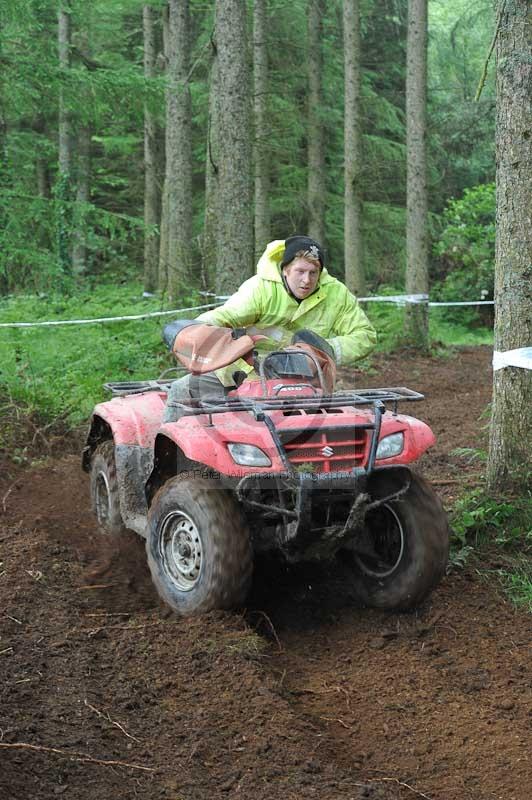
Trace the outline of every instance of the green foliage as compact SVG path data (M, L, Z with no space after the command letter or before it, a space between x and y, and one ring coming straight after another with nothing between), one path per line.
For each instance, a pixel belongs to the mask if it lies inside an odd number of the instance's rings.
M524 513L532 510L531 499L507 501L487 496L482 489L476 489L462 497L455 506L452 517L452 523L454 538L462 545L473 542L477 543L481 540L489 538L499 544L508 544L515 540L520 540L522 536L529 539L532 545L532 528L528 531L523 532L523 523Z
M429 339L432 349L443 356L449 348L464 346L493 344L493 331L480 327L470 328L470 313L466 310L457 310L453 316L455 321L450 319L443 308L431 307L429 313ZM371 302L364 305L364 309L378 332L377 349L384 352L392 351L405 343L404 336L404 319L405 307L390 303ZM404 289L396 286L385 286L379 288L379 295L387 296L402 294Z
M451 515L451 521L453 533L450 562L451 567L461 568L477 554L487 554L490 560L500 563L495 569L487 570L499 578L511 600L518 605L525 605L532 611L532 493L518 497L490 497L481 487L465 494L456 502Z
M434 295L441 299L453 299L468 300L493 299L494 283L495 239L495 184L484 184L465 190L462 198L451 200L443 214L443 229L434 247L434 252L439 258L441 271L445 276L436 288Z
M13 192L0 206L0 293L69 288L68 244L76 225L83 224L89 250L86 272L89 276L103 272L117 277L142 274L143 230L136 222L142 215L143 197L142 147L144 103L162 126L164 122L164 70L148 81L143 77L142 4L141 0L70 0L73 33L70 69L59 69L57 54L57 3L53 0L5 1L0 9L0 51L3 71L0 87L1 130L5 131L0 179L2 192ZM401 284L405 261L405 56L407 0L366 0L361 4L362 66L363 171L365 266L369 285ZM464 188L493 178L493 81L489 78L479 106L471 102L492 33L493 16L489 0L435 0L430 5L430 174L432 211L438 213L448 197L460 195ZM307 143L306 0L270 0L268 38L270 54L269 130L263 133L270 150L272 237L306 229ZM343 53L341 3L327 3L323 20L323 109L327 163L326 208L327 249L332 273L343 276ZM202 233L205 150L214 0L191 0L191 91L193 102L194 235ZM63 197L57 174L57 111L60 92L70 114L74 136L83 125L91 128L92 175L90 209L77 207L75 196ZM157 35L162 48L162 15L158 13ZM151 4L160 12L164 0L153 0ZM194 262L199 264L198 247L193 242ZM71 175L75 184L77 164L75 156ZM455 270L456 262L446 261L446 270Z
M429 149L432 164L431 207L438 212L449 197L459 197L467 187L493 181L495 172L494 134L495 124L495 102L494 59L492 59L487 81L479 103L473 102L494 30L494 4L489 0L432 0L429 4L429 61L428 65L429 85Z
M104 398L103 382L157 377L161 371L176 365L161 342L161 329L167 317L137 321L24 329L0 329L0 381L13 402L48 422L61 415L72 426L88 419L93 405ZM158 298L143 298L141 285L135 284L123 286L101 284L74 297L57 295L17 297L0 301L0 315L3 322L98 318L147 313L161 310ZM196 305L197 298L183 296L181 306Z
M144 103L161 110L164 85L161 77L146 81L143 76L141 38L142 3L132 0L98 0L89 4L74 0L70 3L73 32L70 69L59 69L57 50L57 4L51 0L29 0L25 3L3 5L1 10L0 45L2 76L0 87L0 144L3 150L0 171L0 292L65 290L71 286L70 248L74 233L81 225L88 248L87 273L94 274L106 269L120 275L133 261L138 275L144 229L138 223L142 215L142 132ZM91 150L93 169L90 202L83 204L76 202L75 189L77 166L75 152L70 177L57 175L57 111L60 92L71 119L73 140L81 126L89 126L93 134Z
M105 210L92 203L83 203L65 199L61 181L57 192L50 198L39 197L8 188L0 194L0 219L6 219L6 224L1 232L0 269L0 286L5 294L13 291L48 292L54 291L73 292L75 285L70 269L70 258L68 254L68 244L79 225L83 225L91 274L95 275L110 271L128 273L132 247L141 239L145 228L142 219L128 215Z
M525 607L532 613L532 559L528 556L516 558L511 569L507 568L501 568L495 571L512 602L516 605Z

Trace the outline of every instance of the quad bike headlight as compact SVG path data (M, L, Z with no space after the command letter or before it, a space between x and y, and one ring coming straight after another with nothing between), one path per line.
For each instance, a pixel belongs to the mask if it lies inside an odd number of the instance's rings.
M229 452L236 464L244 466L252 466L256 467L267 466L271 466L271 459L259 448L249 444L233 443L228 445Z
M403 432L399 432L387 436L380 440L376 453L376 459L384 459L399 455L402 451L404 447L404 436Z

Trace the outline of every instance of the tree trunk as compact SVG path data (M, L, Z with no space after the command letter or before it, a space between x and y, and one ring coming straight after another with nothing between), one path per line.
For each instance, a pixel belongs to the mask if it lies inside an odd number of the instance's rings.
M358 294L365 294L365 282L363 258L362 213L362 140L361 117L360 14L359 0L344 0L343 9L345 97L344 136L344 245L345 280L348 289Z
M221 294L234 292L244 278L250 275L253 262L253 215L252 206L250 68L248 55L246 17L246 4L240 0L216 0L215 17L219 89L219 111L218 222L216 290Z
M166 126L165 124L163 144L165 168L161 196L161 212L160 225L159 250L158 289L162 292L166 292L168 281L168 260L169 256L168 243L168 198L166 174ZM170 48L169 19L169 9L167 3L162 10L162 23L164 63L164 70L168 73L168 64Z
M38 196L46 199L50 198L50 177L48 169L48 160L46 156L38 153L35 166L37 190ZM34 132L42 141L46 141L46 122L44 116L39 115L36 120L33 127ZM42 152L46 152L45 148L42 148Z
M160 195L157 171L158 162L157 147L157 129L155 117L151 110L150 103L145 101L144 110L144 223L146 227L144 238L144 290L152 294L158 287L159 236L156 230L159 223L160 201ZM156 76L156 45L155 22L156 13L153 6L145 4L143 8L144 71L144 76L148 82Z
M268 24L268 0L255 0L254 7L253 33L254 121L255 219L254 233L255 249L255 257L258 258L271 238L270 215L270 191L269 142L270 136L268 110L268 44L267 40Z
M61 83L59 98L59 117L58 124L59 146L58 158L60 175L70 176L71 172L72 150L71 117L65 99L65 90ZM71 63L71 25L70 10L67 3L61 3L58 12L58 45L59 67L65 78Z
M167 260L168 277L167 288L169 299L174 300L187 291L194 282L191 272L192 224L193 215L192 204L192 141L191 99L188 81L190 41L189 8L188 0L169 0L169 39L166 129L166 176L168 243Z
M325 242L325 196L326 184L324 151L323 100L322 80L323 66L322 46L323 32L322 20L324 13L323 0L309 0L307 19L308 75L308 181L307 185L308 203L308 233L323 246Z
M4 91L3 83L0 79L0 191L3 195L4 190L10 187L10 175L7 145L7 126L4 114L4 99L3 95ZM6 295L9 290L7 255L4 248L0 248L0 296ZM0 230L3 231L7 228L8 217L6 211L6 206L4 202L0 202ZM2 43L0 38L0 57Z
M91 163L90 147L91 143L91 129L89 123L85 123L80 127L78 135L76 179L76 200L77 208L75 229L73 239L73 249L72 254L73 270L75 274L80 275L86 271L87 265L87 257L86 234L87 221L86 206L90 201Z
M426 138L427 56L427 0L408 0L408 11L406 98L407 132L407 214L406 237L407 250L406 289L407 294L428 294L428 216ZM428 349L428 305L424 303L407 304L405 312L405 334L408 341L423 349Z
M532 208L530 202L530 188L532 182L531 140L532 136L532 49L530 34L532 27L532 8L527 0L515 0L507 4L498 0L500 22L497 44L497 114L496 137L497 159L497 210L495 284L495 351L500 352L532 346ZM530 487L532 427L532 373L530 369L508 366L494 372L493 395L488 472L489 490L499 492L515 487L524 490Z
M71 268L71 206L72 137L71 126L71 117L65 97L64 83L71 63L71 26L70 9L67 2L61 2L58 11L58 55L61 78L59 97L58 130L58 178L55 191L57 204L56 217L58 258L61 269L65 272L69 272Z
M212 41L213 53L210 74L209 99L209 111L206 152L205 191L205 201L204 224L202 240L202 282L205 288L214 288L216 281L217 226L218 214L217 200L218 194L218 175L219 153L218 141L219 131L218 94L218 66L216 54L216 45Z
M38 196L42 198L49 198L50 194L49 176L46 161L41 158L37 158L36 163L36 179Z

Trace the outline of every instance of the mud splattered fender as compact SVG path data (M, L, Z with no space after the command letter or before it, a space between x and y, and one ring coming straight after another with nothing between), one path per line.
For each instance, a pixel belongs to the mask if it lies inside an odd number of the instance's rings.
M154 457L152 448L146 448L134 445L119 444L115 448L115 459L119 491L119 498L121 514L126 526L144 537L146 536L147 504L145 494L145 484L153 468Z

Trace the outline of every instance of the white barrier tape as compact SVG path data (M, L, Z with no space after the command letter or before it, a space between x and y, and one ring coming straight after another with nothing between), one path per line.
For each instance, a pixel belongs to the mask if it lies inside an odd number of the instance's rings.
M510 366L526 369L532 369L532 346L529 347L519 348L507 351L494 351L492 363L494 371Z
M409 295L398 295L380 296L360 297L357 299L361 302L389 302L401 305L408 303L423 303L427 302L429 298L427 294L411 294Z
M80 320L67 320L36 322L0 323L0 328L18 328L41 327L46 327L66 325L79 325L110 322L128 321L179 314L184 312L208 309L219 306L221 303L217 302L199 306L163 311L146 313L146 314L99 318Z
M476 301L452 301L440 302L432 301L427 304L432 307L437 306L460 306L483 305L494 305L495 300L480 300Z
M371 301L378 302L389 302L401 305L408 303L421 303L429 301L428 295L424 294L416 294L412 295L398 295L382 296L360 297L356 298L361 302L367 302ZM219 300L225 301L229 299L230 296L223 296L213 295ZM209 293L201 293L205 295Z
M60 320L54 321L32 322L0 323L0 328L16 328L49 327L68 325L81 325L99 323L127 321L166 316L192 311L199 311L217 307L225 302L230 296L211 295L218 301L209 304L186 308L135 315L77 320ZM435 302L429 300L428 295L423 294L417 295L397 295L361 297L357 299L361 302L378 302L393 303L399 305L422 303L427 303L429 307L485 305L494 305L494 300ZM206 296L212 293L200 292ZM143 296L152 296L145 293Z
M494 300L456 301L429 301L429 296L426 294L415 294L411 295L400 295L378 296L358 297L359 302L376 302L393 303L399 305L403 305L409 303L428 303L429 306L457 306L480 305L494 305ZM228 300L230 296L220 296L207 292L200 292L200 294L207 296L212 296L219 300L224 301Z

